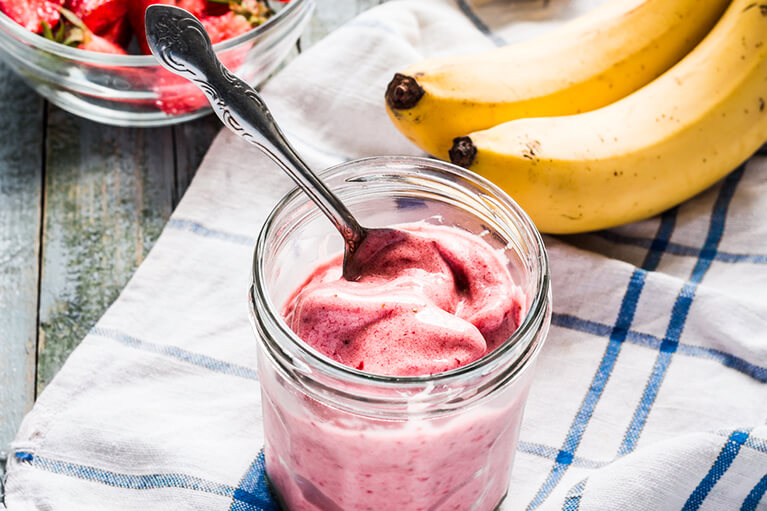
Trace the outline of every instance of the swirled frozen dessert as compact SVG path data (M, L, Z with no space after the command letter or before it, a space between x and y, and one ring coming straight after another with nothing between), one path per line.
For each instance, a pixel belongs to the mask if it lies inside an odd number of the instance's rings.
M427 375L450 370L471 363L503 343L520 324L525 308L523 295L512 279L506 257L482 238L457 228L419 223L400 226L410 235L385 248L367 262L359 279L347 282L341 275L342 255L317 268L289 300L284 312L285 321L302 340L324 355L353 368L378 374L401 376Z

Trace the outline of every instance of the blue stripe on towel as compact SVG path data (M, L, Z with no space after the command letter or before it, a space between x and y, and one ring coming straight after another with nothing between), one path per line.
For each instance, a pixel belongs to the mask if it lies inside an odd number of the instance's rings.
M624 235L609 231L603 231L592 234L612 243L631 245L643 248L648 248L654 243L652 239ZM714 260L728 263L738 263L745 262L757 264L767 264L767 255L745 254L739 254L717 251L714 256ZM665 253L681 256L700 257L701 253L701 249L675 243L669 242L665 249Z
M744 501L741 507L741 511L756 511L757 507L767 491L767 474L765 474L750 492Z
M234 364L172 346L152 343L135 338L113 329L94 327L88 334L107 338L141 350L163 355L218 372L258 381L258 376L256 370L247 367Z
M744 359L723 351L711 348L707 348L684 344L680 343L677 352L679 354L714 360L718 361L724 365L753 378L763 383L767 383L767 367L758 366Z
M599 367L596 372L588 391L572 423L562 448L559 452L552 470L534 498L527 507L528 511L534 509L541 504L558 483L571 462L595 407L599 400L604 389L620 352L622 342L624 341L635 311L639 296L643 287L646 273L642 270L636 270L632 275L616 323Z
M30 464L35 468L58 474L119 488L135 490L152 490L170 488L180 488L233 498L230 511L279 511L279 508L270 494L266 480L264 467L263 450L249 469L238 488L182 473L127 474L51 458L37 456L29 452L18 451L14 454L17 460Z
M538 443L520 441L518 445L518 451L552 460L556 460L560 453L559 449L554 447ZM608 465L610 461L593 460L577 456L573 456L571 464L578 467L595 469Z
M763 383L767 383L767 367L758 366L732 354L717 349L678 343L676 354L713 360L717 361L728 367L736 370ZM610 326L602 323L586 320L570 315L555 312L552 316L552 325L579 331L602 337L607 337L611 330ZM625 342L653 349L660 349L662 342L660 338L649 334L633 331L629 331Z
M139 475L120 473L46 457L40 457L27 452L15 452L16 458L30 463L33 467L50 472L121 488L139 490L147 490L169 488L180 488L229 497L234 495L235 489L230 486L206 480L198 477L180 473L160 473Z
M655 237L650 244L648 252L642 264L642 268L649 271L655 270L658 266L663 253L667 250L674 227L678 211L678 208L672 208L662 214L659 227Z
M458 7L462 12L472 23L476 28L486 36L497 46L503 46L507 43L502 38L493 33L490 29L481 19L472 8L466 0L455 0Z
M180 219L172 219L167 223L167 227L172 229L188 231L201 236L217 239L243 245L251 246L255 245L256 240L249 237L225 232L208 228L199 223L190 220Z
M744 430L737 430L732 433L708 472L691 494L682 509L682 511L696 511L702 504L711 490L717 482L724 474L730 466L740 451L741 447L749 436L749 432Z
M767 454L767 440L750 436L744 445L749 448L765 454Z
M532 510L541 504L556 486L561 479L571 462L595 408L601 396L616 362L623 343L627 338L644 284L647 272L655 269L660 260L660 251L670 238L674 228L677 209L673 208L663 215L656 236L659 241L653 244L654 250L650 250L645 259L646 266L642 269L636 269L631 276L619 311L615 326L610 329L609 341L591 384L571 425L563 445L552 469L533 499L527 506L528 511Z
M765 454L767 454L767 440L760 438L754 436L749 429L749 436L744 443L743 446L758 452ZM727 438L731 435L734 430L729 429L727 430L720 430L713 433L721 437Z
M724 232L728 208L737 186L744 172L744 167L742 166L725 178L713 208L708 233L698 260L692 272L690 280L682 288L672 309L671 316L665 336L660 345L660 351L640 401L630 422L619 450L619 456L630 452L635 448L671 362L674 353L677 349L698 285L711 265Z
M587 479L583 479L569 490L566 496L562 509L562 511L578 511L585 486Z
M275 501L270 491L266 476L264 454L262 449L256 458L247 470L233 496L233 501L228 511L279 511L279 507Z
M737 445L737 450L742 446L767 454L767 441L750 435L750 430L743 430L737 431L727 430L714 433L728 439L723 449L706 478L714 478L719 479L731 462L726 462L728 457L734 458L738 453L733 451L733 443ZM582 480L570 489L566 495L562 511L577 511L588 479L588 477ZM755 511L757 505L767 490L767 474L763 479L756 485L744 502L741 511ZM706 488L710 483L701 481L701 487Z

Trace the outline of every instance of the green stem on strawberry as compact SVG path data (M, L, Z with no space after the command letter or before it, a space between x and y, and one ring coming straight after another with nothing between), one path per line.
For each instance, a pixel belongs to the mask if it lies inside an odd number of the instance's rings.
M48 39L64 45L103 53L122 54L126 53L123 48L94 34L85 24L80 18L71 11L63 7L58 7L61 17L55 34L50 26L43 20L43 36Z

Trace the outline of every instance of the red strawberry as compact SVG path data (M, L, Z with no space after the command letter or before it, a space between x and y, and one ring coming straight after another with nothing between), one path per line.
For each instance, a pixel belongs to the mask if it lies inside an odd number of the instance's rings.
M219 0L209 0L206 2L205 15L208 16L219 16L224 14L230 11L229 1Z
M192 112L208 105L207 100L203 94L195 85L184 78L180 77L165 70L161 69L157 80L154 85L153 90L158 94L158 98L155 103L164 113L171 115L175 115Z
M79 18L95 33L100 33L116 22L127 14L127 0L65 0L65 7L72 11Z
M62 0L0 0L0 10L26 29L36 33L42 33L43 29L43 22L52 27L56 25L61 17L58 8L62 4Z
M145 11L148 6L154 4L159 4L174 5L173 0L129 0L128 7L128 17L134 33L137 37L140 49L142 53L147 54L151 53L146 40L145 29Z
M206 7L206 0L175 0L174 4L178 7L182 8L188 11L194 15L199 18L204 14Z
M252 27L246 18L231 11L221 16L210 16L202 18L201 22L205 28L214 44L237 36L250 30Z
M184 78L175 75L162 69L160 77L153 88L159 97L154 103L164 112L170 115L176 115L195 111L208 105L208 101L200 90L193 84ZM224 65L233 72L237 72L246 58L249 48L241 45L218 55ZM203 23L207 25L204 18Z
M121 17L115 22L96 33L107 40L124 48L130 41L132 34L129 23L126 17Z
M133 30L137 37L142 53L149 54L150 50L146 40L145 29L145 11L148 6L154 4L159 4L172 5L183 8L199 18L203 15L205 8L205 0L128 0L128 17Z
M62 44L96 52L115 54L126 54L126 51L119 45L95 34L91 29L87 27L83 21L71 11L63 7L59 7L59 11L62 17L54 33L50 26L44 24L43 36L49 39Z

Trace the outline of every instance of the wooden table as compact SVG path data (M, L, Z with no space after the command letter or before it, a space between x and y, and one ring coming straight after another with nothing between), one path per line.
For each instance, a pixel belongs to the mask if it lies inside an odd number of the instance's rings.
M220 127L217 119L212 116L169 128L135 129L109 127L81 119L47 103L0 63L0 286L0 458L14 436L23 416L75 347L113 301L146 256L190 182L202 158ZM382 0L317 0L317 9L309 27L300 40L295 53L310 46L334 28ZM0 479L5 465L0 460Z

